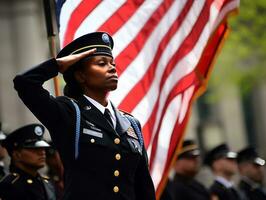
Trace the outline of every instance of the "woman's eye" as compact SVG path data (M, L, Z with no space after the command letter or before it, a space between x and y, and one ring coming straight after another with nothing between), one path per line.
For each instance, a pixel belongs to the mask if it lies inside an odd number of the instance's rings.
M107 64L105 62L101 62L97 64L100 66L105 66Z

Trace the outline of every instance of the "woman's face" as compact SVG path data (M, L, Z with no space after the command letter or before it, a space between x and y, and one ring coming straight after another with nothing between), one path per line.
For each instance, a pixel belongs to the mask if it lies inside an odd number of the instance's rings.
M83 63L83 67L79 72L78 70L79 81L83 86L85 93L86 91L93 92L108 92L116 89L117 87L118 81L118 77L115 65L113 58L109 56L100 55L98 56L94 56L92 57L88 60Z

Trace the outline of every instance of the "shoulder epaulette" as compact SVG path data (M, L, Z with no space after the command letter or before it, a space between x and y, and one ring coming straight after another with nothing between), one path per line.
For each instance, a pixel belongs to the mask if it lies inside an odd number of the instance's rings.
M50 177L43 175L41 175L41 179L42 178L44 182L49 183L50 179Z
M41 175L40 174L41 178L48 180L50 179L50 177L45 175Z
M125 114L133 117L134 116L130 113L126 111L119 109L119 111L123 114Z
M77 100L66 96L59 96L57 97L56 98L56 99L63 100L63 101L66 100L72 100L76 102L79 102Z
M13 184L19 179L20 175L16 173L11 173L9 174L4 177L3 178L1 181L2 182L9 183Z

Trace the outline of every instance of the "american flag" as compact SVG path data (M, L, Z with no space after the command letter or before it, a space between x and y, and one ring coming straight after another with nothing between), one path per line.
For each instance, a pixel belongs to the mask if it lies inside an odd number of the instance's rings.
M113 36L115 44L113 53L116 58L117 69L119 76L118 89L110 94L111 101L121 109L131 113L140 120L150 163L150 170L158 195L165 182L171 163L184 134L193 100L205 90L210 72L216 55L228 30L226 19L228 15L237 9L239 5L239 0L116 0L112 1L88 0L57 0L57 11L59 18L60 25L59 34L62 48L74 39L86 33L96 31L105 31Z

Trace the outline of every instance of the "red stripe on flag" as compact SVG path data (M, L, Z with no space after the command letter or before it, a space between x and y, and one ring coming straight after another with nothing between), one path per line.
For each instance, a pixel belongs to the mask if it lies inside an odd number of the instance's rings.
M82 22L86 19L90 12L96 8L101 1L99 0L82 0L78 7L72 12L71 16L67 25L67 28L64 36L63 47L65 46L73 40L76 31ZM89 31L89 26L88 29Z
M117 67L117 71L119 75L121 75L131 62L134 60L141 50L154 29L155 29L159 22L168 10L174 1L172 0L164 0L161 5L157 8L143 27L139 32L139 33L129 45L125 48L123 50L116 58Z
M147 92L155 78L154 76L157 68L158 67L158 63L165 48L171 39L178 30L193 3L193 1L188 1L184 7L182 11L173 24L169 29L160 43L158 47L158 49L151 64L145 74L142 78L132 89L119 105L120 108L129 111L127 112L131 112ZM132 53L133 50L132 50L127 53ZM131 47L134 48L136 47Z
M107 20L105 22L98 30L99 31L105 31L109 33L111 35L115 34L130 18L142 4L145 1L143 0L137 0L133 1L126 1L126 3L124 4Z

